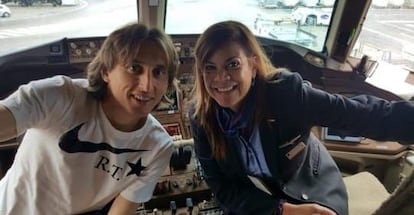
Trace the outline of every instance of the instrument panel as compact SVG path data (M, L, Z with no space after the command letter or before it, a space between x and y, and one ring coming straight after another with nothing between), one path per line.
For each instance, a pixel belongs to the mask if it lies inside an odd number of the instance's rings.
M105 39L104 37L98 37L96 38L88 38L72 39L68 39L67 43L67 47L69 59L69 63L73 64L80 63L87 63L91 62L96 55Z

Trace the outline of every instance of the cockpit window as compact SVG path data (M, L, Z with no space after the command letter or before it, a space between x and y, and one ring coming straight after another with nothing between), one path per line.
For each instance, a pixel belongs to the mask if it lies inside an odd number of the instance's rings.
M172 0L149 1L150 2L166 2L164 22L164 29L169 34L192 34L196 35L204 31L207 27L216 22L232 19L244 23L259 37L276 43L280 41L303 47L332 56L331 44L343 38L335 37L341 29L335 28L334 14L339 11L344 0ZM136 0L119 0L115 1L91 0L0 0L0 56L22 51L67 38L81 38L106 37L109 33L123 25L138 19L138 8ZM414 31L414 0L372 0L368 12L361 21L363 30L353 32L356 40L352 38L344 42L352 45L347 53L354 57L360 58L366 54L372 60L378 60L406 67L414 71L414 41L412 35ZM353 18L345 14L341 19ZM60 54L60 49L55 52ZM72 47L75 51L78 47Z
M137 1L127 0L108 1L96 0L1 0L0 9L0 56L30 48L67 37L71 38L84 37L106 36L115 29L132 21L137 21Z
M332 15L335 0L326 1L316 0L309 1L305 0L214 0L207 1L203 0L179 1L169 0L167 4L165 22L165 29L168 34L197 34L202 32L211 24L216 22L230 19L242 22L252 30L256 36L266 38L277 41L283 41L299 45L320 52L323 50L324 45Z

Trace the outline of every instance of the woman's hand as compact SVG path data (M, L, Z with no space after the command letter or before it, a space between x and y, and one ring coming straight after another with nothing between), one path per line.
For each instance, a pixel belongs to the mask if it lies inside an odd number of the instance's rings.
M283 214L281 215L337 215L335 212L328 208L320 205L311 203L306 204L302 204L296 205L287 202L283 204Z

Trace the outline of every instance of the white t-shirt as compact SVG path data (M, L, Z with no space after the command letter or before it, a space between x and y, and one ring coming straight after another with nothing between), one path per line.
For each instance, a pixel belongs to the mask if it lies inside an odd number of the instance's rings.
M134 202L147 202L152 196L153 190L158 179L168 165L173 149L173 142L171 138L162 126L152 115L148 116L145 124L141 129L131 132L122 132L113 128L103 111L99 102L88 95L86 89L88 80L80 79L73 79L63 76L56 76L51 78L32 82L21 87L8 98L0 102L12 112L16 120L18 135L26 132L21 144L18 149L14 162L0 183L0 215L53 214L73 214L96 210L101 208L120 193L125 198Z

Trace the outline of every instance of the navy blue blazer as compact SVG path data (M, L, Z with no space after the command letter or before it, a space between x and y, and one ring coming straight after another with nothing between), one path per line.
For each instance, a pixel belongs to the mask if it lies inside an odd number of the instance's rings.
M231 144L226 143L226 160L217 160L212 157L212 151L204 130L195 119L191 118L190 122L195 146L195 153L201 165L207 183L214 194L223 207L236 214L274 214L277 209L279 198L284 198L297 203L311 202L321 204L334 210L339 215L348 215L347 193L339 169L325 147L311 132L312 126L324 126L347 130L354 134L380 140L392 140L409 143L414 141L414 103L405 101L391 102L375 97L364 95L348 98L343 96L330 94L306 85L298 73L285 71L275 74L267 80L267 85L265 98L267 103L264 120L259 124L261 141L266 161L273 178L263 178L264 183L274 192L272 196L256 188L244 172L241 161ZM299 145L306 146L298 152Z

